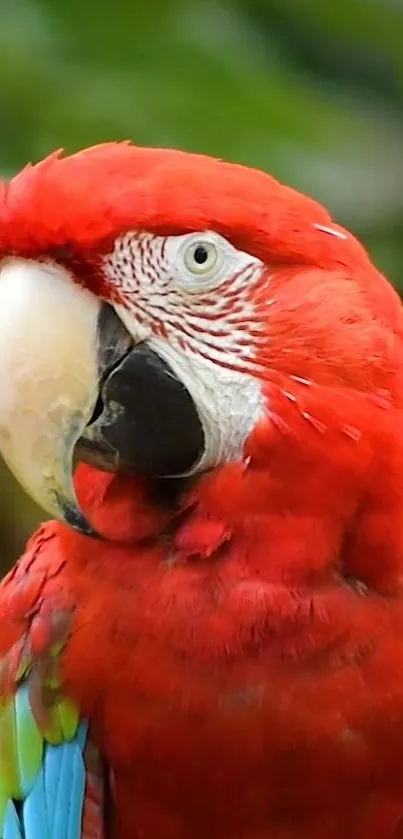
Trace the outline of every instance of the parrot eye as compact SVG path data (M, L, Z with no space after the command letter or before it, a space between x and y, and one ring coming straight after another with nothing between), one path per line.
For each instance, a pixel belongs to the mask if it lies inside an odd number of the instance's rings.
M238 250L226 239L211 229L206 231L176 236L167 237L167 262L170 267L170 274L177 287L187 294L196 294L205 293L217 288L229 277L238 272L241 267L252 266L261 266L260 262L248 254Z
M219 254L217 246L213 242L205 240L196 240L188 246L184 254L184 260L186 267L192 274L201 275L210 273L217 263Z

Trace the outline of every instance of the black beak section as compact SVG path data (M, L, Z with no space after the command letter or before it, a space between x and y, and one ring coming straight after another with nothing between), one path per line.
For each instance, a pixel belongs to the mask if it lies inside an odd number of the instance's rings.
M99 336L100 367L103 371L100 395L94 415L78 443L76 451L78 458L93 464L104 470L132 472L152 477L176 477L188 472L199 462L204 450L204 433L195 405L189 393L167 364L146 343L124 348L124 340L119 337L122 332L122 325L114 311L108 305L100 319ZM116 362L118 346L124 352Z

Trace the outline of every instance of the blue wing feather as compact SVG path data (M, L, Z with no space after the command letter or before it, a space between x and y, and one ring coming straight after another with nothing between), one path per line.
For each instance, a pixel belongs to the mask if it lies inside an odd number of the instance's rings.
M11 800L7 807L3 828L2 839L82 839L82 824L86 786L86 773L84 759L84 752L87 736L87 726L81 722L74 738L68 742L57 745L45 744L41 766L31 789L26 796L19 811Z
M0 740L0 839L102 839L105 835L105 778L104 765L98 752L88 738L88 727L80 718L79 710L73 701L63 695L58 672L58 659L65 643L57 636L50 636L49 647L38 660L31 655L29 643L0 659ZM52 625L57 628L58 624L55 619Z
M13 802L9 802L6 813L4 827L4 834L3 832L4 839L23 839L23 836L21 832L21 826L20 821L18 817L16 809Z

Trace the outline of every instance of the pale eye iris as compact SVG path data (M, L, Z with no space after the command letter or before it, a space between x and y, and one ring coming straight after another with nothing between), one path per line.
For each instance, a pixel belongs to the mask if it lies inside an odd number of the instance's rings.
M197 242L190 245L185 254L185 263L188 270L195 274L204 274L210 272L214 267L217 261L218 253L216 246L210 242Z

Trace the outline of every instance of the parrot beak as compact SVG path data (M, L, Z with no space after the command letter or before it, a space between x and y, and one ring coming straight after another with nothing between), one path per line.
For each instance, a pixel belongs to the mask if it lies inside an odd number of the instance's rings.
M92 414L98 395L99 376L103 374L99 369L99 326L102 303L89 293L74 285L69 274L51 263L41 263L19 259L8 259L0 269L0 452L17 479L33 499L51 515L64 520L72 526L86 533L94 533L78 508L73 483L73 456L76 442ZM128 349L130 338L122 326Z
M60 519L87 535L97 535L80 511L73 484L74 461L79 458L107 470L129 470L151 475L179 474L197 462L204 448L203 431L190 395L164 362L143 343L137 346L112 307L77 285L67 271L55 263L9 258L0 265L0 453L17 479L32 498L52 516Z

